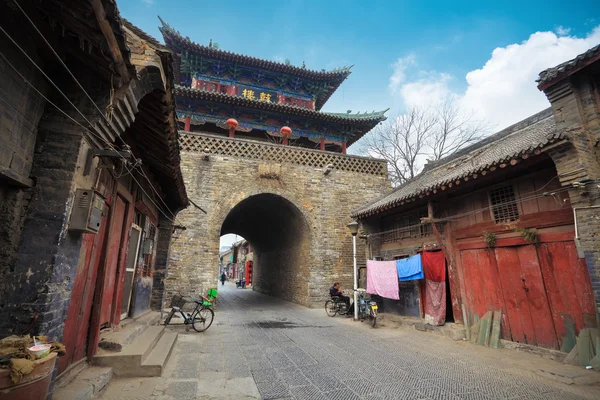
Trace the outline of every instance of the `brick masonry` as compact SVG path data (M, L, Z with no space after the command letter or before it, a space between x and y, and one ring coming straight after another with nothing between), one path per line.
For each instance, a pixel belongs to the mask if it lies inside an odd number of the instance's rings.
M245 158L239 152L237 156L211 154L207 157L201 152L182 152L182 169L189 198L205 210L207 215L193 206L179 213L176 223L185 226L186 230L178 232L172 241L168 275L165 282L167 300L176 291L187 293L205 293L208 288L216 286L219 261L219 239L222 233L237 233L248 239L254 249L254 289L309 306L322 304L328 294L327 290L333 281L339 281L347 288L352 288L352 239L346 227L351 211L379 196L391 188L386 176L346 171L336 169L325 175L325 169L296 163L277 162ZM239 146L246 146L248 141L234 139ZM364 259L363 246L358 246L360 259Z

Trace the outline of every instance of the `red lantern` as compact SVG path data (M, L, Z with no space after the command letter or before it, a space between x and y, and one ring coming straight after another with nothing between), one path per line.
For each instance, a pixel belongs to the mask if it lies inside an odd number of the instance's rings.
M280 130L280 133L285 137L289 137L291 135L292 131L292 129L291 128L287 126L283 126Z
M235 129L238 125L238 121L237 120L233 118L229 118L226 122L226 125L230 128L229 135L230 138L234 138L235 134Z
M283 126L280 130L280 132L283 136L283 145L287 145L288 143L288 138L291 134L292 132L291 128L287 126Z

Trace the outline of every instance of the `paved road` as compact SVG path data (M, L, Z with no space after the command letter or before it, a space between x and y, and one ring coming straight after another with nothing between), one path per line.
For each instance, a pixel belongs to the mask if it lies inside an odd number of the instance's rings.
M328 318L322 310L312 310L227 284L224 288L220 286L220 301L213 326L203 334L182 332L163 378L118 380L112 383L103 398L185 399L240 398L333 400L374 399L563 399L600 398L598 389L563 385L539 377L531 372L540 365L553 365L553 361L508 350L493 350L406 328L394 329L387 328L373 329L366 325L340 317Z

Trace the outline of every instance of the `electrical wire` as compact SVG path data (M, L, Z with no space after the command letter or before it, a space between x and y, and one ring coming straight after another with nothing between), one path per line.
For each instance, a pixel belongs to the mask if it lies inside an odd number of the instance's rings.
M555 176L554 178L540 189L529 192L527 196L524 196L515 201L509 201L490 206L485 207L449 217L437 219L432 223L453 221L495 208L505 206L503 205L515 204L517 201L522 202L534 200L536 199L555 195L572 189L572 187L564 187L550 193L545 193L530 195L529 194L537 192L547 186L550 182L556 178ZM410 231L429 223L420 223L418 224L411 225L396 229L380 232L370 233L369 236L377 236L395 233L401 233ZM595 183L596 180L586 183L586 185Z
M112 150L117 151L114 147L103 138L85 126L75 119L53 102L46 96L37 89L37 87L27 80L19 71L6 57L1 51L0 53L0 57L2 57L5 61L23 80L27 84L39 95L46 101L64 115L70 120L83 129L99 139L105 142ZM162 208L153 201L151 197L146 194L149 198L150 202L160 211L165 215L170 222L175 222L169 218ZM127 163L128 161L126 158L121 156L121 160ZM133 179L140 185L135 179L132 174ZM129 173L132 171L128 169Z
M67 101L89 125L93 128L94 126L87 118L71 101L66 95L42 69L35 62L19 44L0 26L0 29L9 39L26 57L50 83ZM96 134L77 121L53 103L28 81L8 60L4 54L0 53L15 72L17 72L21 78L41 96L71 120L103 142L113 151L118 151L113 145L100 135ZM15 2L25 16L34 27L57 58L94 106L110 126L110 122L82 86L66 65L31 20L18 4L15 0ZM147 181L149 185L164 205L169 213L175 218L176 217L154 187L154 186L141 167L139 168L142 174ZM166 217L166 213L155 203L154 204ZM127 162L126 158L121 155L122 161ZM125 144L126 144L120 136L116 136ZM138 166L137 159L134 168Z

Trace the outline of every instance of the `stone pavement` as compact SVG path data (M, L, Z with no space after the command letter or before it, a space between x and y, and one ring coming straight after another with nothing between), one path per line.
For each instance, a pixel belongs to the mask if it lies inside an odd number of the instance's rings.
M229 282L225 287L219 286L219 303L213 325L204 333L186 333L183 327L175 327L181 334L162 378L141 378L115 379L102 395L102 399L308 399L350 400L357 399L600 399L600 387L567 385L538 376L534 371L539 368L562 368L560 364L534 355L508 350L490 349L407 328L388 328L372 329L367 325L343 317L327 318L323 309L309 309L248 290L237 289Z

